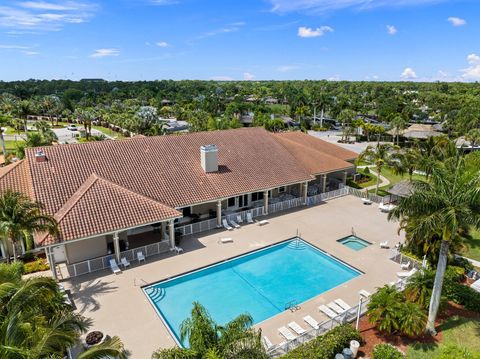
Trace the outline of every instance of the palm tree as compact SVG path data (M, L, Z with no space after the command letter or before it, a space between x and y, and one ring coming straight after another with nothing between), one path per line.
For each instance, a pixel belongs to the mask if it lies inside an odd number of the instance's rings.
M402 293L398 292L394 286L385 285L384 287L378 289L372 296L370 301L367 306L367 314L371 323L376 323L379 330L391 333L398 330L400 326L398 319L398 304L404 300Z
M16 251L16 247L19 242L23 243L28 251L33 247L33 234L36 232L46 232L51 235L56 235L58 232L58 225L55 219L51 216L43 213L43 205L30 199L26 196L20 193L8 190L0 196L0 234L12 244L14 261L16 261L17 256Z
M466 140L470 141L471 147L474 148L480 141L480 129L476 128L472 129L465 135Z
M194 302L190 317L183 321L180 327L180 341L188 340L191 349L186 349L182 350L185 354L192 355L192 351L197 355L193 357L217 359L218 358L226 359L243 358L267 358L260 339L260 332L252 328L253 320L251 316L247 314L240 315L229 322L225 325L219 325L211 318L207 310L199 302ZM159 350L152 356L156 358L170 358L174 357L171 350Z
M122 342L119 337L115 336L106 340L102 343L89 348L89 349L77 356L77 359L98 359L107 358L126 359L127 355Z
M378 144L375 146L369 145L359 156L357 160L358 162L362 161L366 161L374 164L377 174L376 190L375 194L378 194L381 172L384 166L392 164L394 161L395 156L394 147L388 144Z
M7 153L6 151L6 147L4 138L3 127L5 127L10 124L11 120L12 119L8 116L4 115L0 115L0 143L4 159Z
M401 199L397 207L390 212L388 218L391 219L400 220L400 228L406 230L411 238L416 238L420 240L437 236L440 242L440 250L433 289L430 300L428 320L426 330L435 335L435 322L439 307L449 248L452 242L458 239L465 230L471 227L480 228L480 176L477 171L469 172L462 157L448 159L445 163L434 166L429 181L412 180L413 190L412 195Z
M406 128L407 122L402 116L398 115L394 117L390 123L394 130L394 132L396 139L396 143L398 147L399 144L399 137L402 130Z

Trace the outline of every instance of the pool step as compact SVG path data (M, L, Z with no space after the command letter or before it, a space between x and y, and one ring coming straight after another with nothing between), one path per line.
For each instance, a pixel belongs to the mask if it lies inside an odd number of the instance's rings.
M152 301L156 302L160 300L165 296L166 292L163 288L160 288L154 287L152 288L148 288L146 291L146 292Z
M291 241L287 246L288 248L296 250L303 250L307 248L307 245L302 241Z

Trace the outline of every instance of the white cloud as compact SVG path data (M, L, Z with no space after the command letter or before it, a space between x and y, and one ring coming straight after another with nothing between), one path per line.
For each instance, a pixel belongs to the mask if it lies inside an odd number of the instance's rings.
M452 25L456 27L466 25L466 20L463 19L458 17L448 17L448 19L447 19Z
M329 81L340 81L340 75L336 74L337 75L332 76L327 79Z
M416 79L417 77L416 73L415 72L411 67L406 67L408 68L405 68L400 77L403 79Z
M233 81L234 79L232 77L228 76L214 76L210 78L210 80L217 81Z
M295 70L299 68L299 66L295 65L281 65L283 66L278 66L276 69L277 72L287 72Z
M53 0L49 2L43 1L34 1L12 2L7 6L0 5L0 26L17 30L53 31L57 31L63 28L66 24L81 23L89 20L97 10L98 6L89 2Z
M243 75L244 80L249 81L255 80L256 76L248 72L244 72Z
M326 26L322 26L320 27L315 29L307 27L299 27L298 30L298 36L304 38L320 37L329 32L333 32L334 31L332 27Z
M30 48L28 46L18 45L12 45L0 44L0 49L6 49L21 50L25 50Z
M150 2L155 5L159 5L162 6L178 4L178 1L174 0L151 0Z
M157 42L156 45L157 46L163 48L165 48L169 46L169 44L168 43L164 41L159 41L161 42Z
M197 37L197 39L202 39L214 36L221 34L229 33L238 31L242 27L247 23L244 22L234 22L222 28L217 29L209 32L207 32Z
M28 56L35 56L40 54L39 52L33 51L22 51L22 53Z
M467 61L470 66L459 71L463 72L462 78L465 80L472 80L476 81L480 80L480 56L477 55L472 53L467 56Z
M120 55L120 51L118 49L114 48L102 48L104 49L99 49L95 50L93 54L90 55L91 58L98 58L119 56Z
M271 3L273 12L283 13L292 12L322 13L349 8L352 8L356 10L365 10L382 7L399 7L425 5L449 1L447 0L294 0L267 0Z
M390 35L395 35L398 31L396 27L392 25L388 25L386 26L387 30L387 33Z

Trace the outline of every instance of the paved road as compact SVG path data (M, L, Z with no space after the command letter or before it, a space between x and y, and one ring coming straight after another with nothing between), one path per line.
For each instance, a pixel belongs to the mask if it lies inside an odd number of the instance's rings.
M76 134L79 135L79 131L71 131L66 128L56 128L58 129L53 129L58 139L61 144L70 143L77 143L78 141L75 137ZM93 129L92 130L92 135L102 135L102 134L108 138L112 138L111 137L104 134L100 131Z
M326 132L318 131L308 131L309 134L313 136L332 143L357 153L363 152L368 145L377 146L377 141L365 142L359 142L351 144L339 143L338 142L341 138L341 131L324 131ZM353 140L353 135L352 138Z

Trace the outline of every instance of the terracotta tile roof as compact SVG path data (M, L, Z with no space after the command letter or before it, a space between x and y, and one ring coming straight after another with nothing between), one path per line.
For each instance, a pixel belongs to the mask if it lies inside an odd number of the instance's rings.
M281 138L285 138L292 141L303 145L309 147L318 151L334 157L339 158L345 161L351 161L357 158L358 154L354 152L334 144L304 133L299 131L289 132L279 133L275 135Z
M10 189L14 191L22 193L28 196L33 197L33 190L31 180L31 176L29 170L28 163L24 160L22 160L0 168L0 191L3 191L5 189Z
M327 154L319 151L316 148L291 140L288 136L276 135L276 139L303 164L304 167L308 169L311 174L315 175L332 172L353 167L353 164L336 157ZM303 136L309 136L308 134ZM320 141L319 139L313 139Z
M51 236L47 235L36 239L38 244L45 245L108 233L121 229L126 229L136 226L144 225L182 216L181 212L99 177L93 173L70 198L53 217L59 222L60 237L56 239Z
M194 133L185 135L136 138L125 140L94 142L85 144L67 145L43 148L47 158L47 162L35 162L34 149L27 149L26 153L33 178L34 189L39 201L44 203L48 212L54 214L63 206L92 173L111 181L134 192L141 194L170 206L177 207L210 201L252 191L268 189L291 183L296 183L311 179L310 174L289 151L284 148L269 132L259 128ZM215 173L204 173L200 161L200 147L206 144L216 144L219 149L219 171Z

